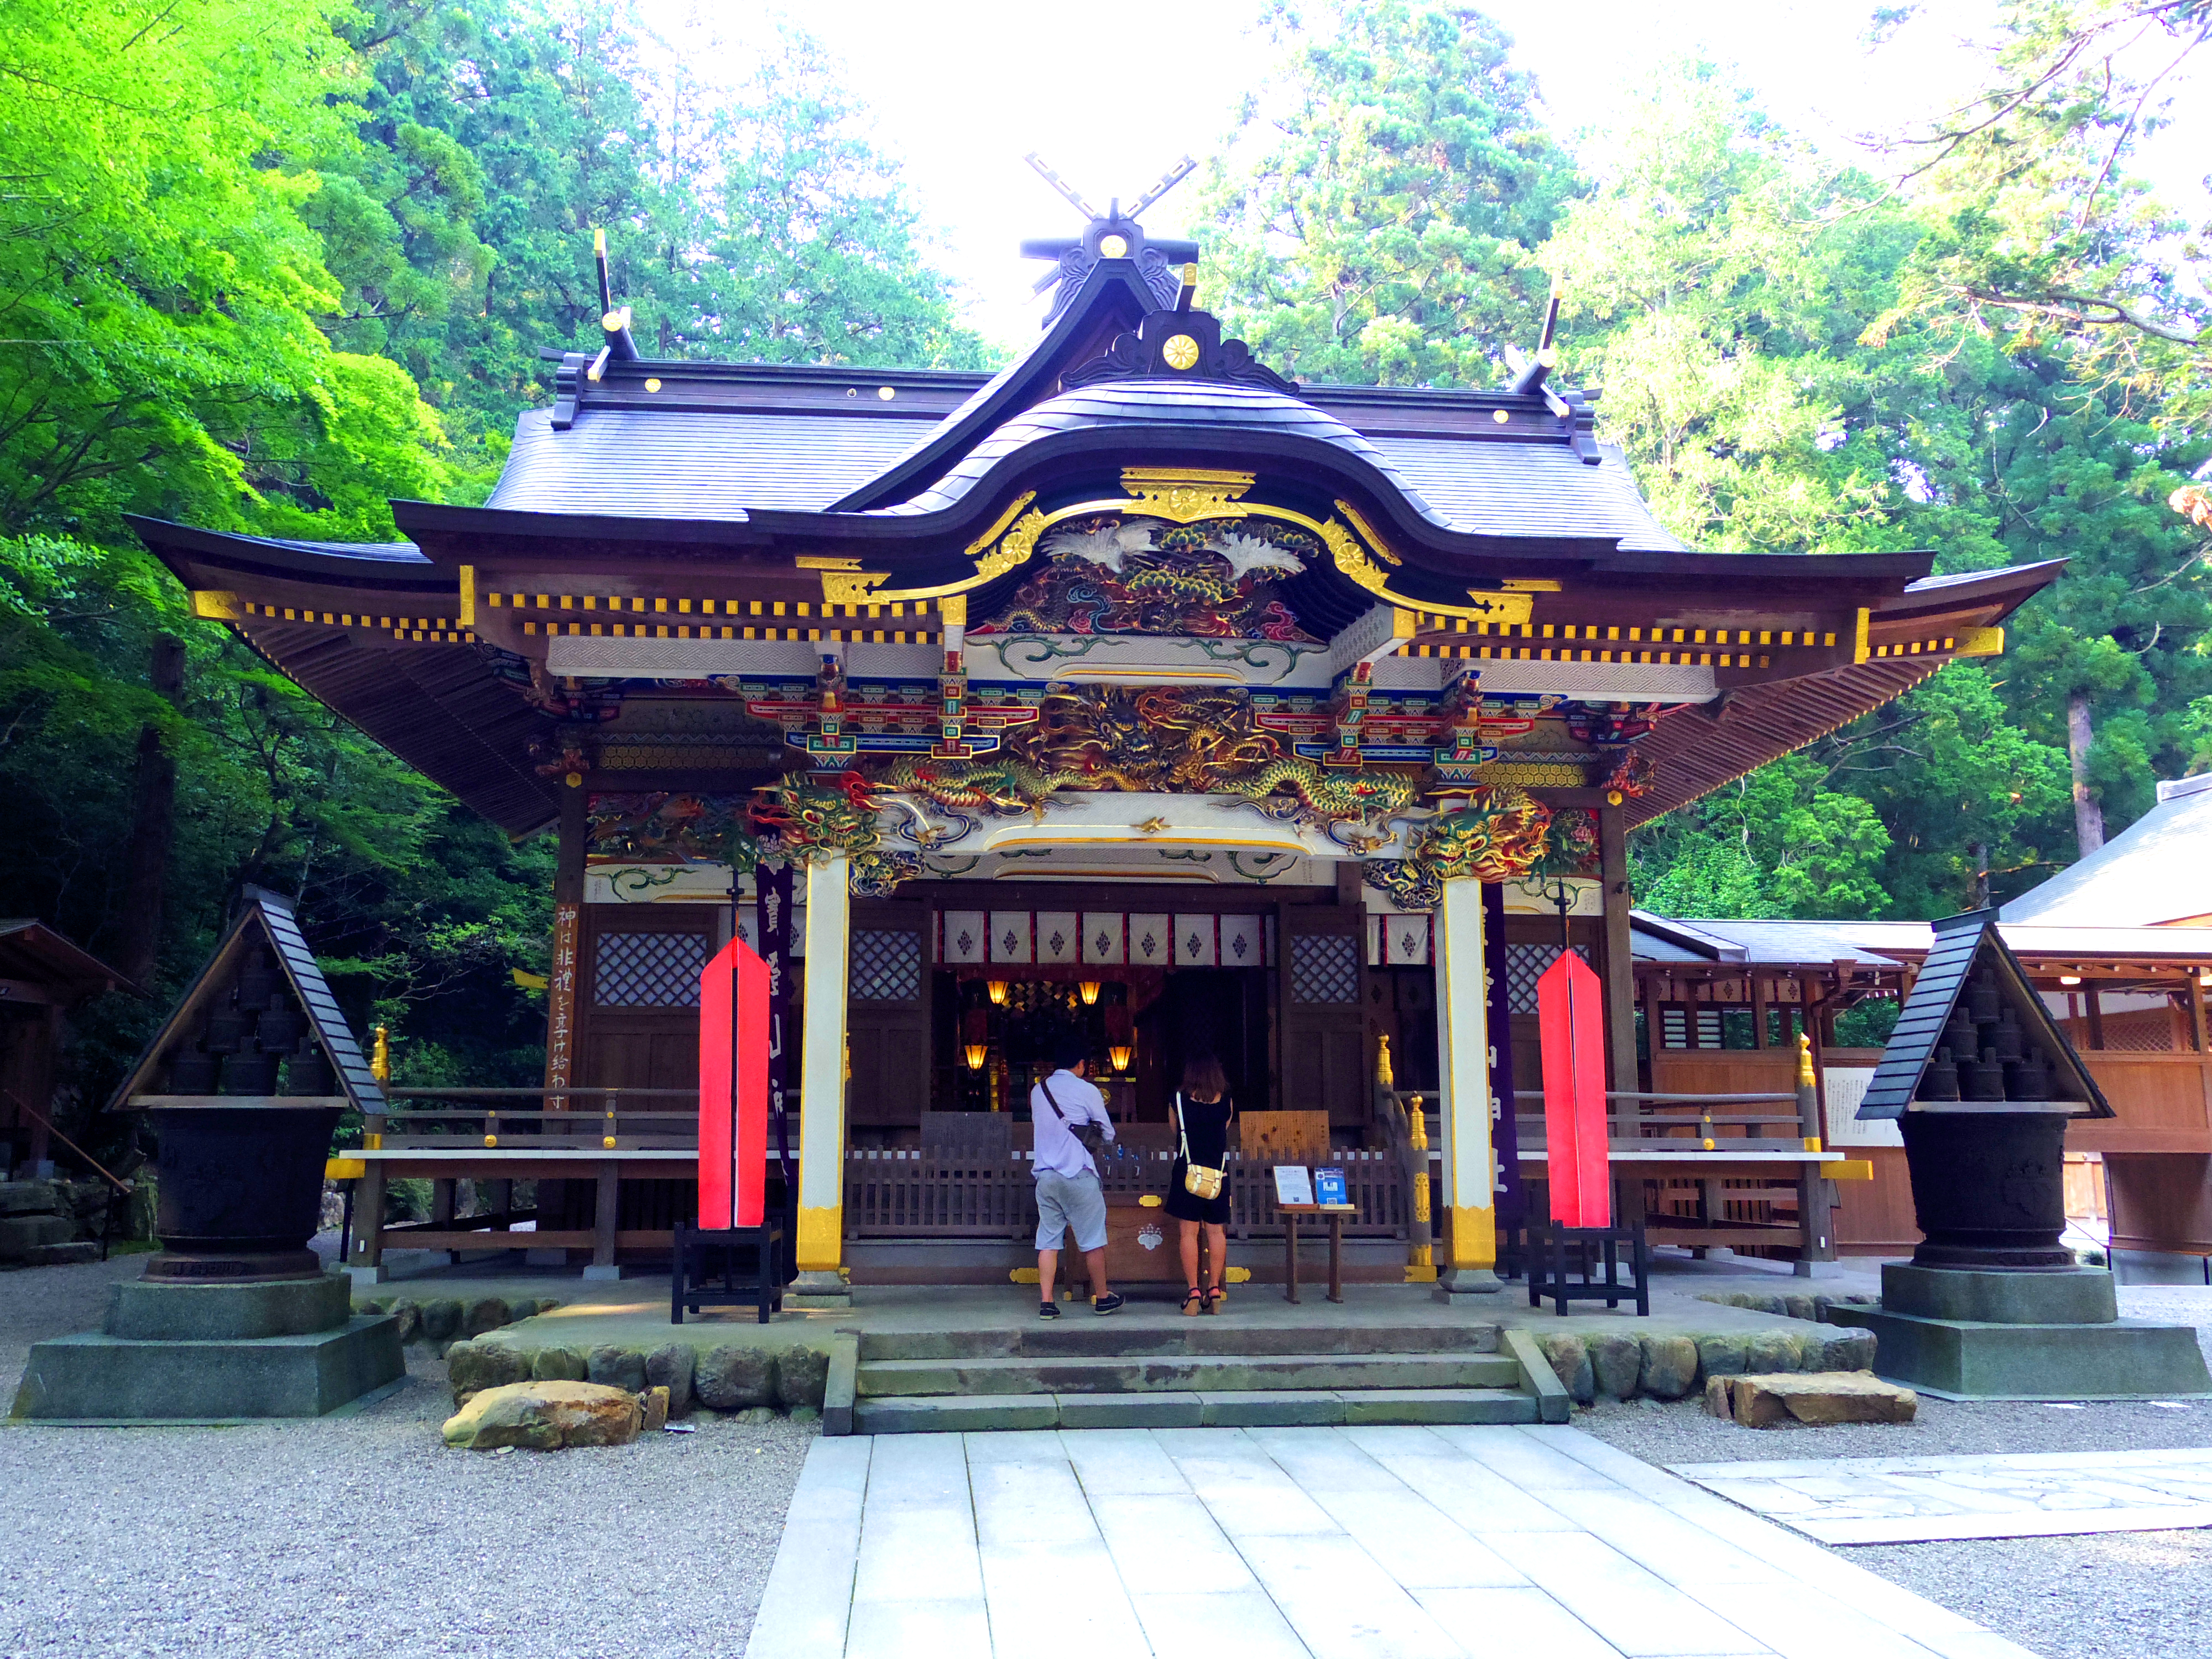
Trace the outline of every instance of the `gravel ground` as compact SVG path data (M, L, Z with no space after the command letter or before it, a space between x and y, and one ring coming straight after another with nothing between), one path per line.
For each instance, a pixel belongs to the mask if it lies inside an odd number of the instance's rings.
M630 1446L544 1455L447 1451L437 1430L452 1408L442 1364L415 1350L399 1389L346 1417L224 1428L82 1429L0 1425L0 1656L189 1656L215 1659L629 1659L642 1655L741 1656L814 1426L781 1421L757 1426L696 1416L697 1433L650 1436ZM98 1325L111 1279L137 1273L142 1262L121 1261L0 1275L0 1386L12 1391L31 1340Z
M2145 1654L2192 1659L2212 1657L2212 1530L1855 1547L1837 1552L1850 1560L2002 1633L2047 1659L2142 1659ZM1575 1415L1576 1425L1653 1464L1838 1457L2176 1449L2212 1446L2212 1400L2172 1402L2179 1410L2139 1402L2087 1403L2074 1410L2033 1403L1944 1401L1923 1397L1915 1424L1753 1431L1705 1415L1698 1404L1610 1403ZM2192 1323L2212 1353L2212 1291L2198 1287L2122 1287L2123 1315Z

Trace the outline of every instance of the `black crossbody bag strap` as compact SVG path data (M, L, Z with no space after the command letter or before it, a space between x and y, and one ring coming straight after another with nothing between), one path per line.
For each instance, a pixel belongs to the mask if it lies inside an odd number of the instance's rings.
M1103 1145L1103 1131L1100 1126L1087 1118L1081 1125L1074 1124L1060 1107L1049 1087L1048 1079L1040 1079L1037 1085L1057 1118L1095 1159Z

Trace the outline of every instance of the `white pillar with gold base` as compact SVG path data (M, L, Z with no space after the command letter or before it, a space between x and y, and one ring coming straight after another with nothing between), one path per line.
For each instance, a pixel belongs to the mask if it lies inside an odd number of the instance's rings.
M1472 877L1445 879L1436 917L1436 974L1441 1095L1443 1201L1449 1221L1449 1253L1437 1282L1438 1297L1494 1294L1503 1287L1496 1274L1495 1167L1483 907L1480 882Z
M799 1189L796 1239L793 1243L797 1276L785 1300L798 1308L836 1308L849 1304L849 1286L842 1260L843 1173L846 1148L845 1103L850 860L840 854L806 866Z

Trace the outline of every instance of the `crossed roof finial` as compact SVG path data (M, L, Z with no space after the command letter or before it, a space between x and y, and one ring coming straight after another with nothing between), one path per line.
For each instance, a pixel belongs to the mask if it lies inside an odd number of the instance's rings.
M1048 328L1070 302L1089 273L1103 259L1126 259L1135 263L1143 283L1164 307L1174 303L1180 287L1179 267L1194 262L1199 253L1194 241L1148 240L1135 219L1196 169L1194 159L1183 155L1125 212L1116 198L1103 215L1033 151L1024 160L1087 222L1084 232L1078 238L1025 240L1020 246L1024 257L1054 260L1055 267L1036 283L1033 292L1059 287L1045 320Z

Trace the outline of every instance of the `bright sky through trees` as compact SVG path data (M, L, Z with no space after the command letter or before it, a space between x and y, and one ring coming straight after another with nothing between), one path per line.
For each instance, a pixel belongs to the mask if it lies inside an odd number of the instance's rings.
M1021 162L1033 148L1096 204L1137 196L1181 155L1212 153L1274 54L1263 21L1268 0L1193 0L1175 9L1173 30L1102 28L1095 11L1011 0L963 0L956 6L884 0L817 0L787 13L846 62L848 88L877 113L878 142L905 159L904 179L926 220L942 232L945 264L966 282L965 320L1001 346L1024 345L1042 315L1027 288L1044 267L1018 259L1021 239L1066 234L1074 216ZM1863 43L1874 6L1854 0L1494 0L1482 8L1516 39L1513 60L1536 75L1555 131L1605 126L1656 59L1698 52L1740 67L1743 83L1773 119L1854 161L1874 160L1850 142L1860 133L1893 131L1966 93L1984 60L1959 42L1991 25L1990 0L1932 0L1879 49ZM2204 172L2212 155L2212 90L2195 98L2177 84L2173 124L2142 144L2136 164L2187 218L2212 217ZM710 7L697 0L646 0L645 13L673 35L692 26L732 46L767 37L777 26L775 9ZM1185 234L1198 194L1187 182L1146 216L1154 235ZM1125 54L1101 55L1102 42L1128 40Z

